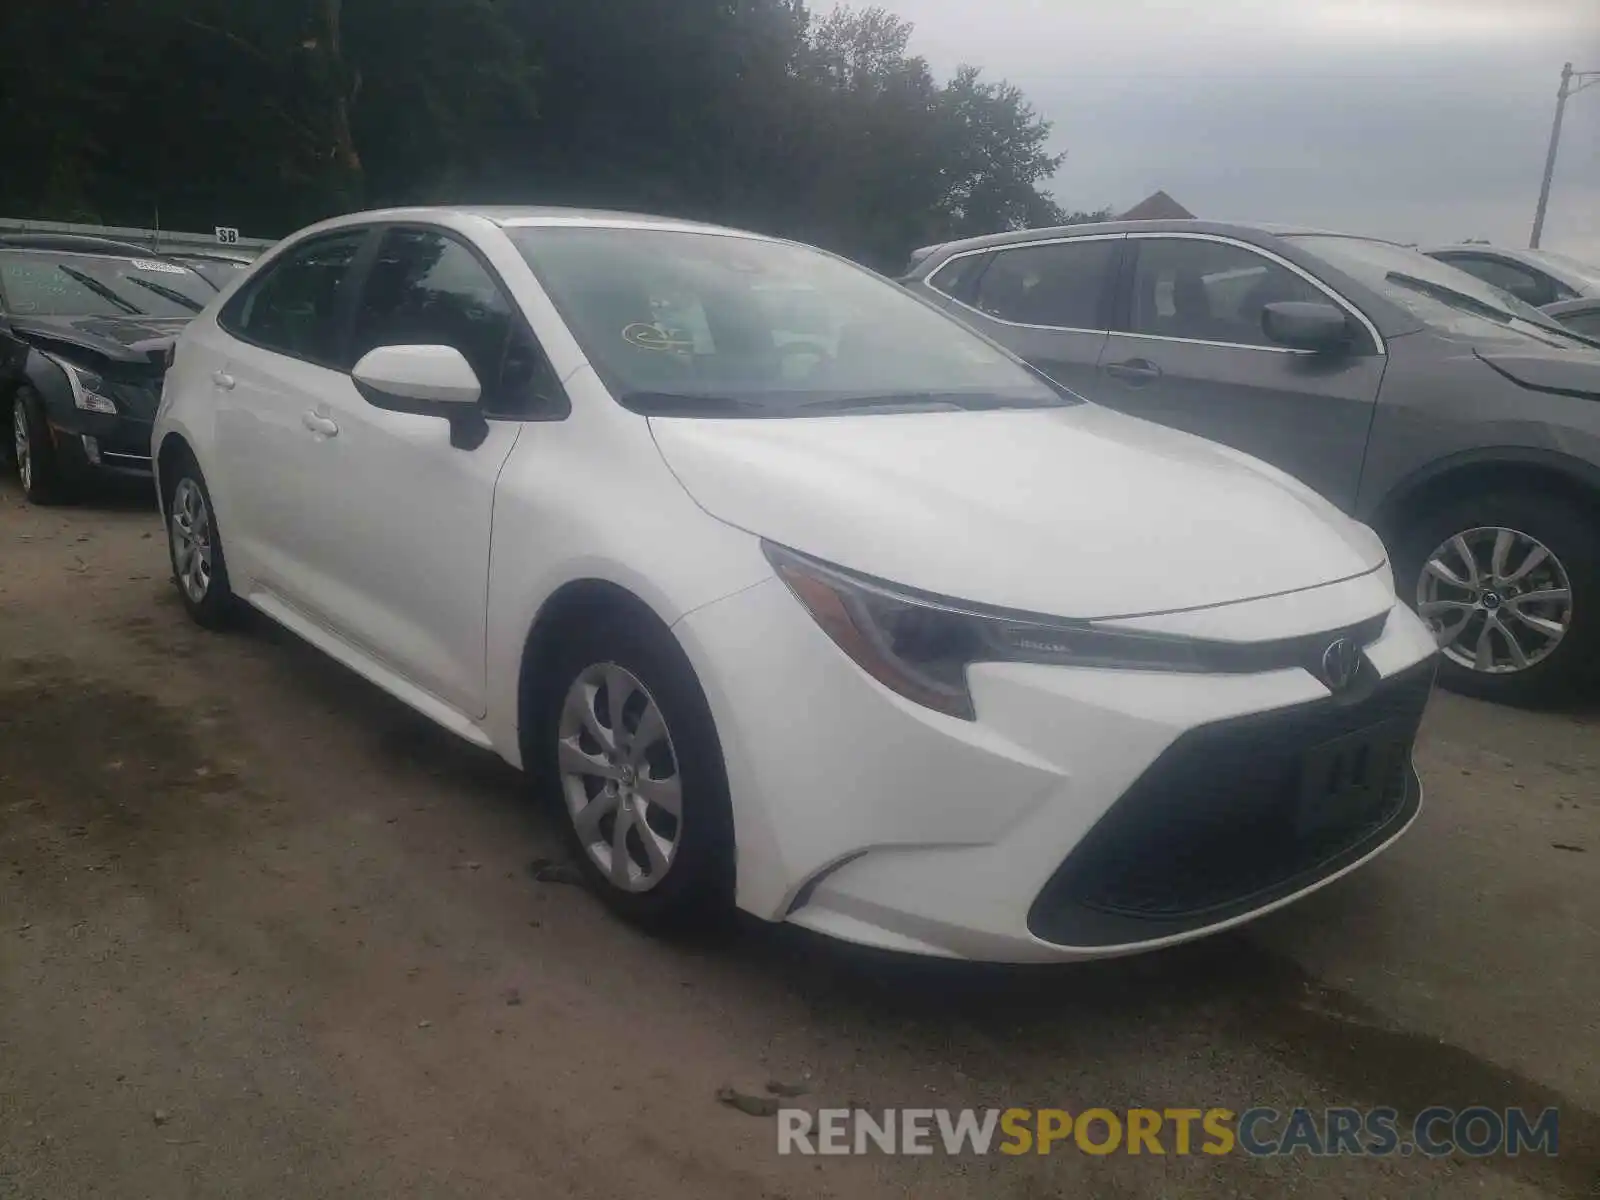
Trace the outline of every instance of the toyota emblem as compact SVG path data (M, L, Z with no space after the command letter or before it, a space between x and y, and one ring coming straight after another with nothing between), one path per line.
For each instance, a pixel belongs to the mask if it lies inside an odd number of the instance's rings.
M1339 638L1328 645L1322 655L1321 668L1322 679L1332 691L1338 692L1348 687L1355 677L1360 665L1361 650L1355 642L1347 638Z

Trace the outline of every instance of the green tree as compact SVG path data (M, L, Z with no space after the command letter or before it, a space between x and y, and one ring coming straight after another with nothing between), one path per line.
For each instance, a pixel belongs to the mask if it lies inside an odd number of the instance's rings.
M327 215L363 206L437 202L563 203L652 210L733 223L817 242L882 268L898 267L914 246L973 233L1065 220L1048 187L1063 158L1048 151L1050 129L1017 89L965 67L943 83L911 49L912 26L880 8L840 9L816 18L797 0L138 0L6 0L0 17L0 213L196 229L227 223L252 234L277 235Z

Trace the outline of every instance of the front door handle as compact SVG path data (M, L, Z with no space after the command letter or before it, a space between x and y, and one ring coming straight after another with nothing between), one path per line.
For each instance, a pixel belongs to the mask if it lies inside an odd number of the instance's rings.
M333 437L338 434L339 428L336 422L311 410L302 413L302 424L310 432L326 437Z
M1112 377L1135 386L1146 384L1159 378L1162 374L1161 368L1145 358L1132 358L1121 362L1109 364L1105 367L1106 373Z
M225 372L218 370L212 376L215 386L223 390L232 390L236 384L235 378Z

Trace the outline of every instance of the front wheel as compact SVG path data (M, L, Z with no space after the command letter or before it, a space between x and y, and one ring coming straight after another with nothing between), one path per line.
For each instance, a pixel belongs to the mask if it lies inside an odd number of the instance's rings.
M1519 705L1552 700L1594 680L1600 647L1600 529L1579 508L1558 497L1518 492L1464 497L1451 501L1411 524L1397 559L1398 588L1433 630L1441 648L1441 683L1455 692Z
M12 432L12 453L24 495L33 504L57 503L68 498L68 488L62 474L47 427L42 403L32 387L19 388L13 399L11 416Z
M185 455L176 463L166 493L164 508L173 576L185 608L199 625L213 629L224 626L233 614L234 605L220 533L217 528L210 495L201 472L191 456Z
M612 910L634 923L658 932L680 930L726 912L732 901L734 839L725 770L709 707L688 662L667 631L651 628L643 618L616 616L565 636L554 656L539 733L542 773L560 792L567 840L589 884Z

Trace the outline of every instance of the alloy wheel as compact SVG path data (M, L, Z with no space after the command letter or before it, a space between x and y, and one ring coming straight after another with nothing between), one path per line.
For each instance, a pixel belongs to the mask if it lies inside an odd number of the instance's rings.
M624 892L641 893L656 887L672 867L681 843L682 801L681 780L671 735L654 697L635 675L612 662L590 665L576 677L565 697L558 727L558 765L566 807L585 852L611 884Z
M31 490L33 481L33 464L27 416L20 398L13 403L13 430L14 450L21 482L25 491Z
M173 561L180 585L190 601L197 605L203 603L210 588L213 562L213 551L211 521L207 503L198 483L191 478L186 477L180 480L174 492L170 529Z
M1548 547L1530 535L1510 528L1490 526L1466 530L1444 541L1426 558L1416 586L1417 610L1434 631L1443 655L1461 666L1484 674L1509 674L1527 670L1552 654L1570 628L1572 617L1571 585L1565 568Z

